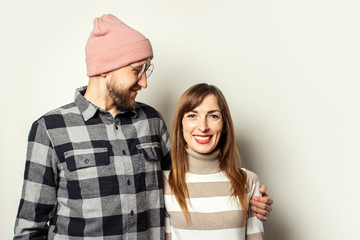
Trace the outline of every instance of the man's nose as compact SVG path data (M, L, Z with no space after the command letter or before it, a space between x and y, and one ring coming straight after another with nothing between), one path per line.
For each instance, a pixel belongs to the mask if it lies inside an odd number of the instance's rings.
M146 72L144 72L140 77L138 81L138 85L142 87L143 88L147 88L147 81Z

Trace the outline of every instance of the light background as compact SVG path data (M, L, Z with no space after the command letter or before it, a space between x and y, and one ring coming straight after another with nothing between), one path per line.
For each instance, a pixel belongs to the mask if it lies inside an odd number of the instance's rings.
M206 0L88 1L13 0L0 2L0 49L1 89L0 100L2 109L0 148L1 163L0 176L1 197L0 234L1 240L11 238L21 192L27 137L32 122L46 112L72 101L75 88L87 84L84 48L92 27L93 19L105 13L112 13L149 38L153 46L155 70L148 83L148 89L140 92L138 99L155 107L161 112L170 128L175 104L181 93L195 83L204 82L214 84L222 90L228 101L232 113L238 144L245 166L258 174L275 201L270 219L265 225L267 240L352 240L359 239L359 176L360 158L359 149L360 137L359 80L360 49L359 16L360 4L358 0L304 0L300 1L278 0Z

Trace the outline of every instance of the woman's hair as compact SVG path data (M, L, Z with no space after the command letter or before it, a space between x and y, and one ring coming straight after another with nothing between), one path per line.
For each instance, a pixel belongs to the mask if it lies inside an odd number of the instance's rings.
M247 177L245 172L240 169L241 165L240 155L236 146L233 125L229 109L225 98L222 93L217 87L205 83L201 83L191 87L183 93L177 104L174 115L172 131L172 168L169 175L169 185L183 212L187 220L190 220L190 215L187 206L187 202L189 198L189 194L185 179L185 173L189 170L188 155L186 148L187 144L183 136L183 130L182 121L185 113L191 111L201 104L205 97L212 94L216 97L219 106L223 121L223 127L221 137L217 147L220 149L219 163L219 167L230 180L232 187L232 195L246 210L248 206L247 201L247 186L246 181ZM244 217L246 217L246 211L243 211Z

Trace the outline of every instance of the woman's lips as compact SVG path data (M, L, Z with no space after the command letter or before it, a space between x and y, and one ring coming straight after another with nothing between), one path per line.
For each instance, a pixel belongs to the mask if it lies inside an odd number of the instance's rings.
M197 143L202 144L206 144L210 142L212 137L212 135L193 135L194 138Z

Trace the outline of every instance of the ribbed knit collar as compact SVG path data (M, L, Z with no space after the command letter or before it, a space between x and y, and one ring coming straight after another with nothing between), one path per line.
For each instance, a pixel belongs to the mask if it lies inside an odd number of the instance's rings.
M189 149L187 149L189 164L189 173L196 174L211 174L215 173L220 172L219 165L219 161L220 149L215 150L212 152L208 154L202 154Z

